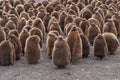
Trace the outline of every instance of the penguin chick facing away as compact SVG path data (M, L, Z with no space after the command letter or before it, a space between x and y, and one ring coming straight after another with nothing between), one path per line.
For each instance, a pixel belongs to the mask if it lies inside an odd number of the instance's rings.
M88 39L86 35L82 34L80 34L81 40L82 40L82 44L83 48L82 46L83 55L82 58L87 58L90 53L90 44Z
M119 41L115 35L116 34L110 33L103 33L104 38L105 37L107 44L109 53L112 54L116 54L114 52L118 49L119 45Z
M10 42L5 40L1 42L0 47L0 65L4 66L13 65L15 61L15 54L14 45Z
M25 56L28 63L29 64L34 64L38 63L38 61L41 57L40 44L39 46L40 38L36 35L31 35L33 36L29 36L26 41L25 47L25 51L23 52L25 52Z
M53 33L50 31L48 34L47 41L46 45L47 43L46 47L47 45L47 54L51 60L52 56L52 53L54 45L54 43L57 39L58 36L57 36Z

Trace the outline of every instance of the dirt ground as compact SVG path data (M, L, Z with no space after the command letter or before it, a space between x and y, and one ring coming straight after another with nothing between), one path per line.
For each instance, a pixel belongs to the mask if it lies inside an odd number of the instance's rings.
M45 44L44 45L42 52L42 58L39 62L39 63L35 65L31 65L27 64L24 57L21 58L21 60L15 62L15 64L11 66L0 66L0 80L120 80L120 46L118 49L115 53L117 53L114 55L110 55L105 58L101 61L96 59L93 54L93 47L91 47L91 51L89 57L85 59L83 59L73 64L73 63L67 66L66 69L57 69L54 65L50 59L48 59L46 55Z

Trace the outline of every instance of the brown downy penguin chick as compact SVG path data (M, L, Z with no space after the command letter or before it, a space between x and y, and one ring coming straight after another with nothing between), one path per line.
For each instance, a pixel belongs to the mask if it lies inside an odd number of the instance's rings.
M95 18L89 18L88 20L90 24L95 24L99 26L101 26L99 20L98 20Z
M0 45L0 65L4 66L13 65L15 61L16 57L15 59L15 53L14 46L11 42L4 40L6 41L3 41Z
M33 9L33 11L35 15L36 17L39 11L40 10L34 9Z
M74 25L76 24L72 23L69 23L64 27L64 32L66 37L73 26Z
M55 30L51 30L50 32L49 30L49 33L53 33L57 36L61 35L60 34L59 32Z
M120 16L118 12L114 12L114 15L111 17L117 19L119 22L120 20Z
M45 38L46 32L45 27L42 20L38 18L37 17L34 21L32 26L35 27L39 28L41 30L43 34L43 41Z
M44 7L42 3L43 2L38 2L40 3L35 3L35 9L37 9L42 6L43 7Z
M23 52L25 52L25 56L28 64L34 64L38 63L38 61L41 57L40 44L39 46L40 38L36 35L31 35L33 36L29 36L26 41L25 47L25 51Z
M32 24L33 26L33 20L31 19L27 21L26 24L27 25L31 26Z
M56 17L51 17L51 19L49 21L47 29L47 32L49 32L50 27L54 22L58 22L58 19L54 18Z
M44 16L46 15L46 11L43 9L39 10L39 11L37 15L37 17L43 20Z
M40 39L40 46L42 49L43 41L43 34L41 30L39 28L33 27L30 31L29 34L31 35L29 36L34 35L38 35Z
M111 1L115 4L117 4L118 0L113 0Z
M42 2L43 6L47 7L46 6L50 3L49 2L48 0L43 0Z
M8 34L8 35L13 34L18 38L19 37L19 33L18 30L14 29L12 30L10 30Z
M67 36L73 26L77 24L72 23L68 23L65 27L65 30L64 31ZM83 32L78 26L77 29L79 33L79 34L83 34Z
M110 53L111 54L116 54L114 52L116 51L119 46L119 41L116 36L112 33L103 33L103 35L105 38L108 46L108 50Z
M35 16L35 13L34 13L32 8L28 10L28 15L31 17Z
M98 8L101 8L103 11L105 16L107 14L108 6L104 4L103 4Z
M29 9L34 7L29 3L25 3L24 6L25 11L28 12Z
M108 48L107 43L105 37L101 34L100 34L96 36L94 40L94 45L93 43L94 47L94 56L95 56L100 59L103 59L108 53Z
M81 18L80 17L76 17L74 20L74 22L78 27L81 21Z
M65 26L69 23L73 23L74 21L74 17L68 14L64 21L64 26Z
M115 19L117 18L112 18L113 21L115 25L117 32L118 36L120 36L120 25L119 20Z
M87 36L91 45L93 45L93 42L96 36L101 33L100 29L99 28L96 24L91 24L91 25L88 29Z
M16 0L14 1L14 5L15 9L18 5L22 4L20 0Z
M19 39L22 45L22 52L24 56L24 50L27 38L29 37L29 32L25 29L23 29L20 34L19 37Z
M70 5L70 8L76 12L77 16L79 16L79 9L76 4L74 4L74 3Z
M50 5L47 5L46 7L47 13L51 13L50 14L54 11L54 7Z
M109 9L108 9L105 16L105 20L110 19L111 19L111 18L113 15L112 11Z
M77 14L74 10L70 9L68 9L68 14L76 17L77 15Z
M96 12L99 12L104 20L105 20L105 14L103 10L104 9L99 8L96 8Z
M52 59L52 53L54 45L54 43L57 39L58 35L57 37L56 34L55 34L50 31L48 34L47 39L47 44L46 42L47 46L46 44L47 50L47 54L50 59Z
M14 0L9 0L9 3L12 5L10 6L14 6Z
M88 39L86 35L82 34L80 34L80 35L82 42L82 49L83 53L82 58L87 58L90 53L90 44Z
M90 4L91 5L94 7L95 7L95 3L96 4L98 0L92 0Z
M55 41L53 50L52 54L53 62L57 67L62 68L66 67L69 63L70 64L71 59L71 55L69 46L65 39L61 36L59 36L56 41Z
M35 4L36 4L35 0L31 2L27 2L30 3L33 7L35 10Z
M82 28L77 27L77 29L79 33L80 34L84 34L82 30L80 29Z
M113 0L105 0L105 4L108 5L113 2L111 1Z
M8 12L9 14L13 14L17 16L18 18L19 16L17 12L13 6Z
M84 18L82 19L81 17L81 21L79 25L79 26L85 35L87 35L87 32L90 25L89 21Z
M64 11L60 13L59 22L60 27L61 26L62 31L64 31L64 27L66 16L67 18L67 13Z
M29 20L30 18L31 17L27 14L29 13L23 12L20 14L20 20L22 18L26 18L24 19Z
M92 17L92 13L89 9L83 8L81 11L80 17L88 19Z
M29 25L25 25L23 29L21 30L25 29L29 31L28 32L33 28Z
M48 26L49 21L51 18L51 17L50 13L48 13L44 16L43 21L44 24L45 26L46 31Z
M85 0L85 5L86 5L90 4L90 0Z
M95 18L100 22L100 26L98 26L100 29L101 31L103 29L104 21L104 20L102 16L99 12L95 12L92 16L92 18Z
M45 7L43 5L39 6L38 8L35 8L39 10L40 13L40 10L45 10L46 14L47 13L46 8L47 7Z
M8 28L4 27L0 28L3 29L1 30L5 32L5 37L6 39L10 30ZM0 32L0 34L1 34L1 33Z
M115 12L113 16L112 15L112 19L115 24L116 30L117 28L118 35L120 35L120 22L119 24L120 20L120 16L118 12Z
M24 0L18 0L21 1L22 5L23 4L26 2Z
M3 5L3 9L6 13L7 12L13 7L8 3L10 2L5 1Z
M116 5L119 10L120 8L119 9L120 6L120 1L118 1Z
M21 5L17 5L17 7L15 9L19 15L23 12L25 11L24 8L24 6L20 4Z
M27 2L30 3L33 7L34 9L35 7L36 1L35 0L31 0Z
M61 5L62 4L67 3L68 0L60 0Z
M93 6L89 4L90 5L86 5L85 8L89 10L93 13L94 13L94 7Z
M113 20L109 19L108 19L106 23L104 24L103 29L103 33L106 32L110 32L116 35L117 36L118 36L116 28L114 23Z
M4 30L0 27L0 43L5 40L6 40L6 34Z
M55 1L52 1L51 5L55 8L56 6L60 5L60 2L57 0L53 0Z
M13 21L9 20L6 24L5 27L9 29L9 30L16 29L16 26Z
M33 21L37 18L39 17L36 16L32 16L30 19L34 20Z
M71 7L69 6L76 4L70 0L67 0L67 1L66 5L63 6L67 7Z
M72 61L76 61L82 58L82 41L80 37L80 35L78 31L76 26L74 24L72 28L68 34L67 39L66 39L70 48L71 55L71 59Z
M20 60L22 51L22 46L20 41L14 34L10 34L9 36L8 34L8 39L14 46L16 56L16 60Z
M9 16L9 20L13 21L16 26L18 25L19 20L17 16L13 14L10 14Z
M86 4L85 5L86 0L80 0L80 2L82 2L85 6Z
M19 33L21 32L23 28L26 24L26 19L25 18L21 18L18 23L17 29Z
M59 32L61 36L62 34L63 36L63 33L61 29L59 24L57 22L53 22L55 23L51 24L48 30L48 31L55 30Z
M95 8L98 7L103 4L102 1L97 1L95 4Z
M86 5L81 2L79 2L78 1L77 6L79 9L80 12L85 6Z
M9 19L7 15L3 15L1 16L2 20L1 18L0 23L1 27L5 27L6 23L10 20Z
M58 20L59 20L60 12L58 11L53 11L51 15L52 16L53 16Z

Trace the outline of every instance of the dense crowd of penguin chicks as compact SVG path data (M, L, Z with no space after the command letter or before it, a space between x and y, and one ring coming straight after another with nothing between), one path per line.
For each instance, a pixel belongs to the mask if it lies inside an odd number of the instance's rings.
M119 42L117 38L120 34L120 1L118 0L44 0L40 2L35 2L34 0L30 0L26 3L22 0L2 0L4 1L0 1L0 65L6 66L9 65L13 65L16 60L20 60L21 56L25 56L27 63L32 64L36 64L41 58L41 49L43 45L44 42L46 42L46 47L48 58L52 59L53 63L57 66L59 67L63 67L67 66L70 62L74 62L83 58L87 58L90 53L90 46L94 46L94 56L98 58L99 59L101 59L110 54L114 54L114 53L117 49L119 46ZM46 37L47 34L47 39Z

